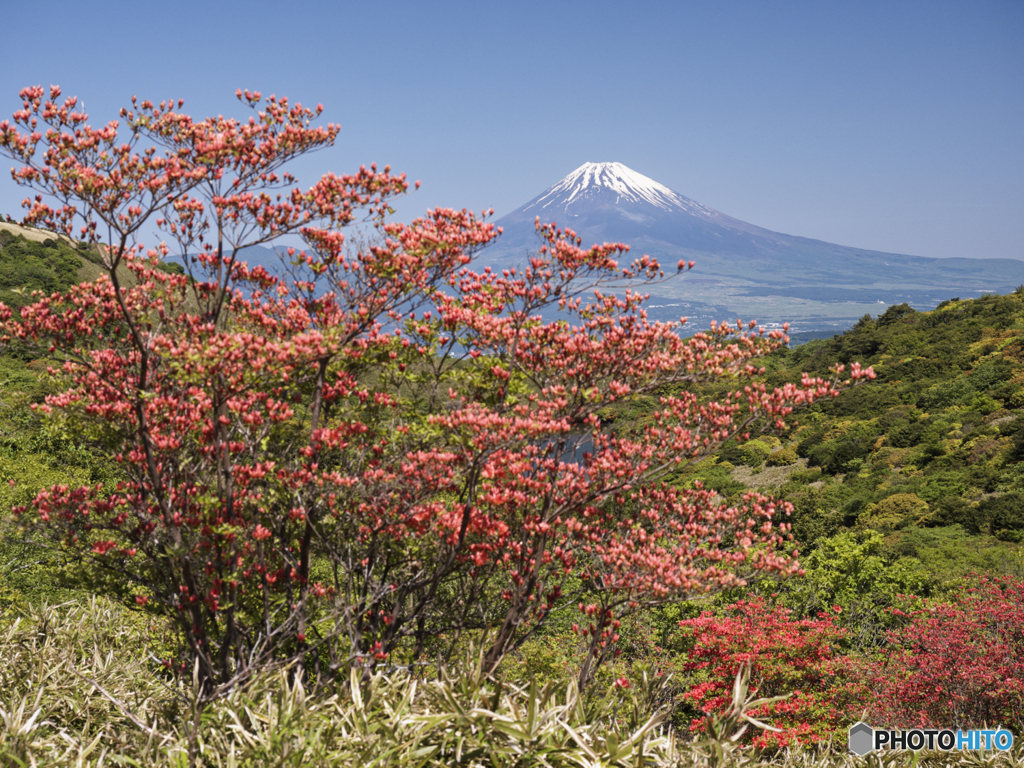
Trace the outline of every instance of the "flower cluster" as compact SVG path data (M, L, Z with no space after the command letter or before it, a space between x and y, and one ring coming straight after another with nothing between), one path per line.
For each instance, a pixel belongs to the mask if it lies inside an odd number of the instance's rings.
M873 693L870 714L874 721L888 727L965 728L999 724L1021 727L1024 701L1024 582L1009 578L977 577L954 602L942 603L908 597L902 606L891 610L906 623L888 633L887 645L877 657L850 663Z
M679 622L692 646L686 669L703 674L705 679L687 692L684 697L697 704L705 714L691 722L691 730L702 732L709 717L728 708L732 701L733 682L740 667L749 664L751 668L751 692L761 698L789 695L787 699L755 708L750 715L779 729L774 731L760 730L752 735L751 744L761 747L786 747L794 742L811 743L828 739L847 724L848 695L840 649L846 631L836 624L836 615L823 613L816 618L793 619L788 609L767 604L762 597L730 605L724 618L706 612L698 618Z

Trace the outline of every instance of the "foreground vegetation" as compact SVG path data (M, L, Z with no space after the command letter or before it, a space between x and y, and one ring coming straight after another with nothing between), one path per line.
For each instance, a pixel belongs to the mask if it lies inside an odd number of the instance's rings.
M860 758L842 754L843 745L767 752L740 746L732 739L751 726L743 715L759 704L740 684L702 739L688 739L669 727L658 702L666 682L648 679L628 688L617 687L581 695L570 682L567 687L488 679L470 657L458 673L429 669L414 677L401 670L379 671L367 679L324 682L298 679L290 669L269 670L197 711L194 679L159 676L144 651L157 639L138 615L96 598L55 608L37 609L14 620L8 612L0 624L0 764L8 766L232 766L257 768L295 766L545 766L743 767L770 764L779 768L853 768L857 766L1006 766L1020 764L1024 757L1019 740L1013 752L891 753Z
M333 142L338 129L310 127L320 111L239 91L254 118L194 121L170 104L135 103L122 113L133 135L119 143L116 124L94 131L72 100L38 87L23 90L24 109L0 125L0 149L23 165L14 178L43 193L26 219L89 242L1 236L3 409L0 413L0 611L4 747L14 763L102 760L219 765L276 761L623 765L812 760L811 744L827 750L856 718L899 727L1024 727L1024 582L1020 577L1023 354L1021 295L949 302L931 314L899 306L835 339L788 351L781 333L725 326L689 338L646 317L642 294L609 295L607 286L657 283L662 268L647 256L620 267L624 245L583 247L574 233L538 224L540 250L523 270L471 272L473 254L497 233L472 213L438 209L408 225L387 222L388 198L408 189L404 177L371 168L274 197L290 160ZM243 264L244 248L300 234L308 250L288 254L278 275ZM349 246L339 233L363 209L378 239ZM167 268L170 244L147 250L136 239L143 225L161 228L184 268Z
M558 764L636 764L640 739L629 740L647 724L642 747L655 764L868 764L829 751L830 740L842 751L846 726L866 714L870 722L914 724L893 701L915 702L931 725L1002 724L1022 734L1020 689L1001 689L997 679L1024 680L1024 600L1019 585L1021 554L1014 527L985 514L995 500L1015 497L1018 380L1017 345L1024 330L1024 301L1015 295L948 304L933 313L902 313L900 324L867 320L844 336L776 354L768 378L846 348L852 341L873 346L882 387L847 392L801 415L802 423L776 441L755 436L678 476L675 482L715 484L726 496L767 480L794 501L805 576L759 582L703 602L648 611L621 624L621 654L602 668L589 692L579 695L573 681L587 648L557 613L547 629L502 663L502 693L473 673L467 644L439 662L433 646L410 667L383 666L371 681L304 678L280 666L205 703L187 673L171 675L158 661L174 646L173 633L154 615L89 597L100 586L73 557L23 544L13 519L6 517L0 589L3 659L0 691L10 759L49 764L113 760L211 765L307 762L339 765L370 760L364 746L373 744L383 764L452 764L455 749L467 764L516 764L512 756ZM114 470L39 422L25 406L43 396L47 387L24 362L6 357L0 488L6 509L48 484L102 481ZM919 349L928 377L895 376L887 365L896 341L954 308L942 325L949 338ZM732 694L734 675L751 658L754 696L798 695L783 702L752 704L745 712L782 729L779 733L750 727L732 747L722 738L740 729ZM876 669L890 669L894 653L906 669L932 673L928 685L944 692L916 694L924 677L906 676L906 685L889 685ZM904 500L914 491L916 517L871 527L886 499ZM932 754L923 764L975 764L1011 760L1009 755ZM901 430L924 421L929 426L896 464L887 463ZM965 600L965 590L980 586L968 572L987 572L1002 599ZM643 414L642 402L631 412L606 412L622 431ZM935 498L933 517L928 488L938 480L964 491ZM909 417L898 429L870 432L892 412ZM971 511L977 527L941 517L948 508ZM1003 372L979 391L975 371L984 365ZM945 362L952 349L972 357L966 372ZM929 398L941 390L961 391L960 397L936 408ZM839 461L851 442L867 452ZM937 634L927 629L938 617L950 631ZM895 389L899 404L879 407ZM934 548L906 549L915 538ZM858 497L860 515L844 513ZM529 701L540 703L531 727ZM976 450L992 440L998 450ZM989 479L988 492L974 478Z

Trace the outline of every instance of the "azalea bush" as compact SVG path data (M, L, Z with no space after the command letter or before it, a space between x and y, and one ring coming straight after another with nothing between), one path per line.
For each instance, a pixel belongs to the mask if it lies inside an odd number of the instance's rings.
M697 674L700 681L684 695L704 712L690 723L691 731L705 732L711 720L731 705L734 679L743 667L749 666L751 694L773 700L750 710L750 715L776 729L754 731L750 742L757 747L782 747L828 740L856 719L849 716L863 697L863 691L847 673L841 646L848 632L837 624L838 606L813 618L795 619L788 608L771 605L761 597L737 602L727 608L723 617L705 611L700 617L679 622L690 647L685 668Z
M879 656L853 665L873 693L869 713L874 722L894 727L933 727L965 729L999 725L1012 728L1019 736L1024 730L1024 582L1010 577L975 577L951 603L908 597L902 606L890 610L905 623L889 632L887 645Z
M577 606L574 630L587 647L579 678L584 685L614 651L622 618L642 608L744 584L752 575L798 571L784 520L789 506L755 493L731 507L706 488L680 490L662 479L758 423L781 430L790 412L873 372L855 366L849 379L809 377L771 390L755 382L758 359L785 344L785 336L738 323L683 338L678 324L649 322L639 288L665 277L657 261L646 256L628 262L624 244L583 245L573 232L538 223L538 252L504 270L473 270L472 256L500 233L473 212L437 209L407 225L389 221L389 200L410 188L404 176L373 166L299 187L288 163L334 143L338 127L317 125L317 109L247 91L237 95L250 117L191 119L177 102L132 101L116 120L93 128L76 100L35 86L21 91L23 107L0 125L0 151L17 161L13 179L39 193L26 201L26 221L90 243L104 276L13 310L0 304L3 342L24 354L49 357L52 393L39 407L69 439L118 464L116 482L46 487L17 511L28 536L64 548L89 566L99 585L175 622L182 649L164 664L196 672L208 690L224 690L273 661L296 659L320 676L420 657L431 643L453 644L470 632L483 637L487 671L541 628L555 606ZM608 404L652 394L659 403L641 430L627 438L607 429L598 414ZM246 250L288 235L304 245L275 251L281 263L272 270L248 264ZM682 385L703 380L735 381L735 389L716 402L702 402ZM344 227L362 221L360 237L346 238Z

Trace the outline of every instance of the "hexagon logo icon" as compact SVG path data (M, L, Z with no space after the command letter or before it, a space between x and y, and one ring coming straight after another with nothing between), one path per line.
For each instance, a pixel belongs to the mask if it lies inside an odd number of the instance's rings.
M864 756L873 749L873 728L862 722L858 722L849 728L848 735L848 745L849 751L858 756Z

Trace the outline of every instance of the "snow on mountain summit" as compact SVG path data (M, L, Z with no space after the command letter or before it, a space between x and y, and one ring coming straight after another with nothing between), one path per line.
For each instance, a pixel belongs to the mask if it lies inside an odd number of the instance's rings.
M679 194L654 180L617 162L597 163L586 162L521 210L524 214L532 210L541 215L552 209L568 209L573 204L597 197L606 198L611 193L615 195L614 204L632 203L648 204L668 212L679 211L711 217L715 214L713 210Z
M535 222L538 218L543 222L569 228L578 235L595 242L614 241L636 243L647 240L662 243L687 242L694 250L721 249L726 241L735 241L740 249L749 247L749 233L757 229L688 198L660 183L617 162L597 163L587 162L526 204L504 216L495 223L504 229L502 243L490 249L493 255L532 245L536 239Z

